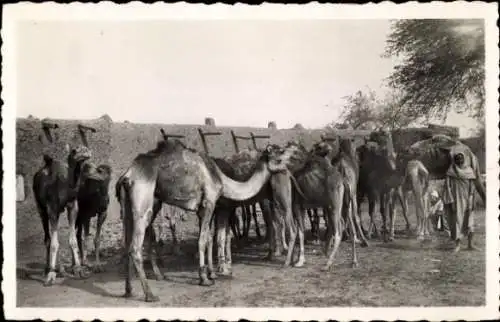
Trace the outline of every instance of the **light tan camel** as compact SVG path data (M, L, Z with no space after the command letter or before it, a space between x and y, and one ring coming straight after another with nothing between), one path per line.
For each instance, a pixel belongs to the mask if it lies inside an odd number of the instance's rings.
M212 250L213 240L211 232L211 224L214 207L220 198L238 201L242 201L251 198L257 194L268 181L272 173L286 170L287 160L283 150L276 145L268 145L257 165L251 177L245 182L236 181L226 176L213 161L205 155L188 148L178 140L159 141L157 147L153 150L143 154L139 154L121 178L122 183L119 188L120 202L123 211L124 229L127 273L125 288L125 296L129 297L132 293L132 287L131 283L133 266L135 266L145 294L146 301L156 301L160 299L153 294L146 279L142 261L142 246L146 228L150 226L155 198L164 203L175 205L186 210L196 212L199 219L200 232L198 241L200 285L213 285L210 279L215 277L212 259Z
M333 139L324 138L321 142L316 143L313 148L314 154L325 157L330 160L333 164L337 164L341 173L346 186L349 188L345 191L343 212L343 220L354 220L354 226L356 231L350 233L356 242L360 242L363 247L367 247L368 244L362 228L358 210L357 193L359 174L359 163L356 146L353 138L343 137L337 137Z
M341 240L342 222L341 222L344 193L346 186L337 164L332 164L330 159L310 153L304 166L293 174L297 183L293 190L293 215L298 224L299 250L299 260L293 265L299 267L303 266L305 262L304 245L304 229L305 207L322 207L326 212L327 225L326 242L324 250L328 258L327 262L324 268L326 271L331 266ZM292 235L289 242L289 247L285 265L289 264L296 244L295 236ZM354 238L353 241L353 266L356 261ZM333 241L333 248L330 252L331 246ZM353 226L351 231L355 231Z

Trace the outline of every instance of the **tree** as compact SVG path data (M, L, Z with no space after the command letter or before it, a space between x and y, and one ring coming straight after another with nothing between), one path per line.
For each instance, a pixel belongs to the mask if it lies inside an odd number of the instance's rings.
M371 130L376 128L380 128L392 130L406 126L419 119L421 115L408 115L404 107L400 105L401 95L395 92L389 92L383 99L379 99L374 91L369 89L365 92L358 90L355 94L344 97L346 101L340 118L342 123L333 124L332 127L338 129L345 128Z
M393 23L386 43L385 56L401 58L401 63L397 64L389 78L389 85L402 93L400 105L408 117L424 116L445 119L448 112L452 109L460 113L467 112L476 119L484 118L485 90L484 84L485 74L484 68L485 58L484 35L484 20L471 19L465 20L421 19L409 20L398 20Z
M340 117L343 123L335 125L336 128L346 127L354 129L365 129L374 123L378 126L377 113L377 104L378 104L375 92L368 90L367 92L357 91L355 94L344 97L346 103Z

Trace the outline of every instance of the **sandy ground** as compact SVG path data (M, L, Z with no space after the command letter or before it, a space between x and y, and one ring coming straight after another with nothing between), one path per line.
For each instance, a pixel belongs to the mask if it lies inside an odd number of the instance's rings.
M165 281L148 280L153 291L161 300L155 303L146 303L138 280L134 280L134 298L124 299L124 277L116 243L121 237L121 225L114 218L105 223L106 238L115 237L115 246L105 247L106 272L92 275L86 279L60 278L53 287L44 287L42 274L44 258L42 230L38 215L31 210L23 214L18 210L18 236L24 236L17 242L17 305L25 307L139 307L156 306L167 307L272 306L276 307L295 306L321 307L344 306L475 306L485 305L485 249L484 210L477 211L476 219L478 252L463 250L456 254L451 254L447 235L442 233L429 242L421 243L401 233L393 243L385 243L379 240L372 240L369 248L358 248L359 267L354 269L350 267L351 256L351 244L343 241L331 271L326 273L320 270L326 260L319 246L308 244L306 248L306 265L302 268L282 268L283 257L271 262L263 260L267 245L254 241L249 245L234 250L233 279L220 279L211 287L198 286L197 262L192 255L196 249L195 232L197 225L195 216L180 226L183 236L182 249L188 256L164 255L162 271L168 276ZM61 235L61 256L67 261L69 257L66 234ZM404 225L400 215L397 228L402 229ZM60 225L64 228L68 225L65 217ZM146 263L146 271L151 274L150 266ZM27 222L27 216L32 218Z

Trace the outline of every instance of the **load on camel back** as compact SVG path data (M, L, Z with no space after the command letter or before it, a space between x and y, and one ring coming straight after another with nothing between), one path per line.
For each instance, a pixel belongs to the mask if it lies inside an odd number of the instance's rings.
M460 241L467 235L469 249L474 249L473 242L474 226L473 213L475 206L475 188L486 205L486 198L485 189L477 157L468 146L459 141L444 135L436 135L429 139L419 141L412 145L398 156L401 162L412 160L418 160L422 162L429 172L429 179L444 179L445 183L440 194L443 198L444 208L452 239L455 243L454 251L458 251L460 247ZM416 198L415 203L425 202Z

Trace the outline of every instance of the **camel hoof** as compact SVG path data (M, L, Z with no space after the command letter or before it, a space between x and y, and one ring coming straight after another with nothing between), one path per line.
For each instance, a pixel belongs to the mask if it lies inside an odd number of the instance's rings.
M214 281L207 278L208 279L200 279L199 284L201 286L210 286L214 285Z
M471 251L478 251L479 249L477 247L473 246L468 246L466 250Z
M219 274L219 278L222 279L228 280L233 279L232 272L224 272Z
M79 279L85 279L89 277L90 277L90 272L89 272L81 267L82 266L77 266L73 267L73 272L74 278Z
M351 267L353 268L357 268L358 267L358 263L356 262L352 262Z
M321 243L322 242L318 239L316 239L312 241L312 244L315 245L320 245Z
M367 241L365 240L363 240L360 245L360 246L364 248L369 247L369 245Z
M458 245L459 246L455 246L453 250L453 253L458 253L460 250L460 246Z
M132 292L124 292L126 293L122 296L125 298L131 298L132 296Z
M105 272L105 268L104 265L100 264L96 264L92 267L92 271L95 273L101 273Z
M389 236L388 241L390 242L394 241L394 236Z
M56 279L56 272L54 271L50 271L47 275L47 277L44 283L44 286L51 286L55 283Z
M145 301L148 302L157 302L159 301L159 297L155 295L151 294L147 295L146 296Z
M304 266L305 260L303 259L301 259L293 265L294 267L299 268Z
M327 272L330 271L330 266L328 265L324 266L321 268L322 273L323 272Z
M268 253L267 255L262 258L265 261L273 261L275 259L275 255L271 253Z
M211 280L216 280L218 276L217 275L214 271L210 272L208 275L208 279Z

